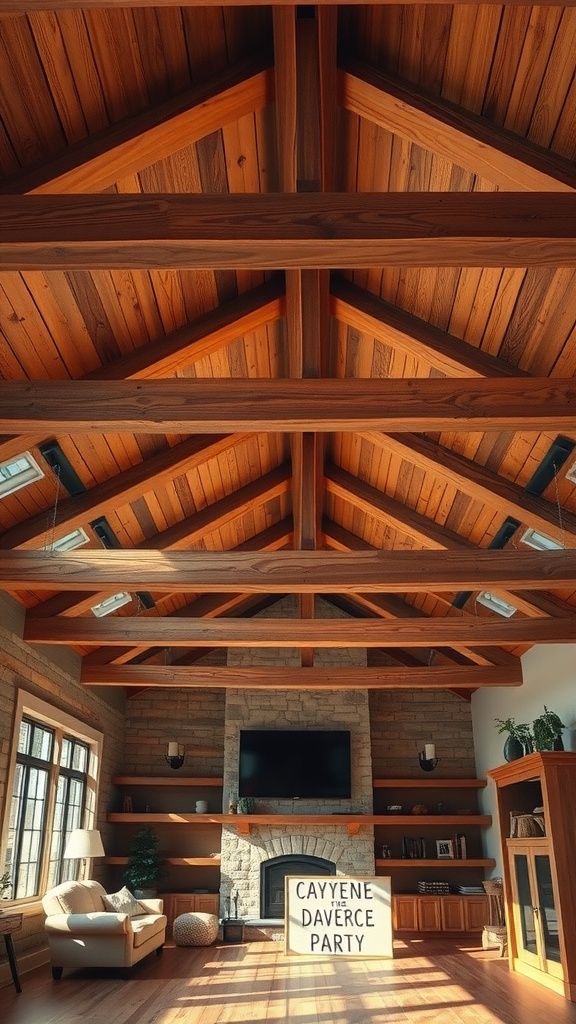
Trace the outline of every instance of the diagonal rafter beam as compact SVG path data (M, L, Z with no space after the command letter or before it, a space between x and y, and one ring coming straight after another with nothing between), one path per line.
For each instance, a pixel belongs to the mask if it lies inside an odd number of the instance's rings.
M396 595L358 592L353 594L337 595L339 603L343 600L354 606L356 616L369 614L390 619L416 618L422 613L415 607ZM520 659L505 650L497 647L465 647L459 646L457 650L447 649L434 644L433 651L437 650L449 658L457 660L464 657L467 661L482 665L497 665L515 667ZM341 551L358 551L375 550L372 546L330 520L324 520L323 529L326 541L330 548ZM447 596L447 614L457 614L460 618L463 613L456 613ZM434 598L443 600L445 596L436 594Z
M465 458L456 452L445 448L428 439L411 434L380 434L376 432L361 432L361 436L377 446L408 460L426 471L442 477L476 500L489 505L506 516L510 515L547 534L563 544L576 545L576 515L564 508L559 517L558 508L549 500L529 494L517 485L486 468Z
M576 188L576 173L573 162L527 141L473 113L445 100L426 93L407 81L391 78L377 68L359 60L343 58L339 76L339 101L344 108L379 125L390 132L399 135L496 184L502 189L517 191L544 191L574 192Z
M445 266L576 266L576 211L573 195L549 193L495 193L317 193L285 194L125 195L121 194L0 196L0 269L156 269L192 267L269 269L366 268L383 265L436 267Z
M288 465L283 465L208 506L193 515L137 546L135 550L142 551L153 549L165 552L186 548L202 540L203 536L251 511L257 506L288 492L290 484L290 471ZM77 594L59 594L43 604L37 614L47 617L52 614L71 614L78 615L91 609L93 605L106 597L108 593L92 592L79 598Z
M0 193L72 193L97 192L112 186L121 179L173 154L228 124L269 104L274 97L274 73L269 56L262 55L235 64L213 75L208 81L195 86L135 116L119 122L66 149L64 153L36 169L3 181Z
M529 377L528 373L493 356L390 303L362 289L338 275L333 275L331 286L331 311L335 318L362 332L375 337L379 340L418 358L423 358L451 377Z
M576 552L571 550L537 551L497 550L328 552L324 551L236 553L232 561L228 552L135 550L76 551L61 554L14 551L0 553L0 590L53 590L55 584L73 590L91 590L96 588L145 589L167 593L177 590L193 592L243 590L248 593L350 592L401 593L409 591L455 591L471 589L546 589L576 586Z
M576 382L573 378L495 379L297 379L187 379L148 381L0 381L0 433L77 432L221 433L239 431L268 432L299 431L381 431L506 430L569 431L576 430Z

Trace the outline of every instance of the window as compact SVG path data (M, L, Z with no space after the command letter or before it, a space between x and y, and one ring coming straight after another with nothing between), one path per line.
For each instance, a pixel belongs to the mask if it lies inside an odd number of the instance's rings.
M27 452L11 460L0 463L0 497L4 497L29 484L44 477L44 473L31 455Z
M125 592L121 592L104 600L91 608L93 614L97 617L103 617L113 612L119 608L129 603L132 599L131 594Z
M90 539L87 533L81 527L69 533L68 533L46 546L46 549L52 550L60 552L64 552L75 549L89 542Z
M17 900L34 899L59 882L78 877L79 861L63 858L67 839L72 829L93 826L96 805L97 773L100 758L101 734L28 694L21 692L18 699L17 719L12 768L8 792L12 794L8 801L3 861L12 879L11 898Z

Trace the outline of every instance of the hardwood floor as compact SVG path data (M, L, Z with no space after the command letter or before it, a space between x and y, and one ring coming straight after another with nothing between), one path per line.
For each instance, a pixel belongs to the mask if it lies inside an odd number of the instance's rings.
M576 1006L538 985L509 972L507 962L471 943L442 939L395 941L394 960L303 957L285 957L281 943L271 942L216 946L198 949L167 947L160 959L153 956L137 965L127 981L111 970L66 971L60 983L53 983L47 966L23 977L23 992L18 996L12 987L2 989L0 996L2 1024L215 1024L276 1021L291 1024L535 1024L576 1024Z

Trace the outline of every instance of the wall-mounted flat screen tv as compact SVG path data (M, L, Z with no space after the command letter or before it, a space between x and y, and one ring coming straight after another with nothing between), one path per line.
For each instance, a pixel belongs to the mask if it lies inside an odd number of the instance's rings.
M350 730L321 730L240 730L238 795L260 798L289 798L346 799L351 797Z

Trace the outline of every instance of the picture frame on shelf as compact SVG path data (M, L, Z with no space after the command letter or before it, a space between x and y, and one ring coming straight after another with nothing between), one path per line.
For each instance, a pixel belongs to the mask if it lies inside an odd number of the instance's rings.
M454 859L454 852L453 841L449 839L437 840L436 843L437 859Z

